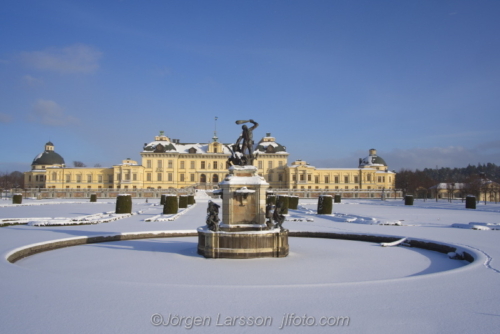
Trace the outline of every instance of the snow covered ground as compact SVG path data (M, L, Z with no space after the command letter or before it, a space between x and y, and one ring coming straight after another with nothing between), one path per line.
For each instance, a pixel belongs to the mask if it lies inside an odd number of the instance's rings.
M239 260L203 258L196 253L196 237L142 239L75 246L37 254L12 264L5 259L14 249L31 244L72 237L105 235L145 231L193 230L204 224L208 199L200 196L194 206L172 221L146 221L161 214L161 207L153 204L159 201L134 200L134 215L109 222L63 226L14 225L0 228L0 294L1 298L0 333L144 333L187 332L258 333L277 332L300 333L332 332L361 333L497 333L500 326L500 232L494 229L500 222L500 204L478 205L476 210L466 210L460 201L454 203L416 200L414 207L404 206L402 201L346 200L334 206L334 216L316 216L316 200L300 200L299 210L292 210L284 226L292 231L350 232L425 239L466 247L478 258L472 263L449 259L445 254L402 246L384 247L374 243L330 239L290 238L290 254L287 258ZM23 206L15 206L6 201L0 202L0 219L21 218L70 221L84 217L97 217L114 210L115 202L109 199L91 203L72 200L40 201L24 199ZM488 226L492 228L481 231L463 226Z

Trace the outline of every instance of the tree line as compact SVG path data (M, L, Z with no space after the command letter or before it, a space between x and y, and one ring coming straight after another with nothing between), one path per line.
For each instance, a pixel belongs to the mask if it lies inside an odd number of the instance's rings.
M7 189L24 188L24 175L23 173L18 171L13 171L15 172L0 172L0 189Z
M459 183L462 186L461 191L463 196L472 195L479 197L480 193L493 192L498 192L498 187L490 182L500 183L500 167L493 163L470 165L464 168L452 168L444 167L432 169L433 168L426 168L422 170L416 169L415 171L403 168L397 173L396 180L396 188L402 190L404 195L409 194L421 198L428 198L431 193L430 188L441 183L446 183L446 190L451 195L454 191L459 189Z

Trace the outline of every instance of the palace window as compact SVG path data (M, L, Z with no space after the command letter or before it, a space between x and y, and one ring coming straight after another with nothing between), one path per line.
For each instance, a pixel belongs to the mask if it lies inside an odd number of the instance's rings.
M367 181L370 182L371 182L371 174L367 174Z
M283 181L283 175L284 174L280 173L278 175L278 181L281 182Z
M315 176L315 183L319 183L319 176Z
M171 182L173 181L173 174L172 173L168 173L168 181Z
M206 169L206 162L205 161L201 161L201 165L200 169Z
M325 176L325 183L329 183L329 177L327 176Z
M190 180L191 182L195 182L195 174L190 174Z
M180 169L185 169L185 163L186 162L182 161L180 163Z
M272 169L273 167L273 162L272 161L268 161L268 169Z
M76 177L76 181L77 183L81 183L82 179L81 181L81 175L77 175Z
M346 176L344 178L344 183L349 183L349 178L350 177Z
M172 160L168 160L168 168L171 169L173 168L173 161Z
M103 176L102 175L98 175L98 182L101 183L103 182Z
M184 174L180 174L180 182L184 182L186 180L184 178Z
M108 175L108 183L113 183L113 175Z
M191 161L190 164L190 169L195 169L195 161Z
M66 174L66 182L70 182L71 180L71 175L70 174Z
M134 173L133 176L133 181L137 181L137 173Z
M307 180L310 182L312 179L312 177L309 173L307 176Z
M92 176L93 175L89 174L87 176L87 183L91 183L92 181Z
M57 174L58 173L54 172L52 174L52 181L56 181L57 179Z
M263 161L258 161L258 169L263 169Z
M218 162L217 161L213 161L213 169L217 170L218 168Z
M152 177L151 173L147 173L146 176L146 180L150 182L152 181Z
M152 161L151 160L147 160L146 164L147 162L147 168L152 168Z
M297 180L296 175L292 175L292 179L295 183Z
M161 173L157 173L157 181L162 181L162 174Z
M358 176L354 176L354 183L358 183L359 181L359 180Z
M272 180L272 174L269 174L268 177L268 181L271 182Z
M334 179L335 182L333 183L339 183L339 177L337 176L335 176Z
M162 160L158 160L157 163L157 168L162 168Z

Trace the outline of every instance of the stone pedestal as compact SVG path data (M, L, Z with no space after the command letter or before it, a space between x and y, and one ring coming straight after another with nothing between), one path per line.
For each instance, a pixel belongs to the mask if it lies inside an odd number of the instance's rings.
M288 240L288 231L281 231L277 229L268 230L266 223L266 192L269 186L265 179L257 174L257 168L253 166L232 166L229 170L229 174L220 184L223 199L222 208L222 221L219 226L219 231L211 231L206 227L198 228L198 253L208 258L233 258L286 257L289 251Z
M214 232L205 227L198 228L198 254L205 256L207 258L229 258L240 259L270 257L285 257L289 254L288 235L288 230L281 232L277 229L266 231L254 231L232 232L220 231Z

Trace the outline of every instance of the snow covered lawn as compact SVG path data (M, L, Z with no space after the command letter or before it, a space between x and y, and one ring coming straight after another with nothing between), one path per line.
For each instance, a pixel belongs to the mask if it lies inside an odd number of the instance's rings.
M240 260L203 258L196 253L197 237L142 239L92 244L63 248L30 256L12 264L5 259L14 249L32 244L74 237L111 235L145 231L192 231L204 224L208 199L198 198L195 205L170 221L148 221L160 217L162 207L135 198L133 209L137 214L117 220L86 225L56 226L14 225L0 228L0 293L1 298L0 333L78 333L219 332L228 333L251 332L325 333L334 331L354 333L496 333L500 327L500 231L495 230L500 223L500 204L478 205L476 210L467 210L461 202L415 201L414 206L404 206L403 201L346 200L333 206L334 215L315 216L316 200L300 200L299 210L292 210L283 226L293 231L310 231L378 234L431 240L468 248L479 258L472 263L451 259L445 254L405 246L382 247L379 243L311 238L290 238L290 255L286 258ZM101 219L103 213L114 210L115 201L101 200L95 203L60 200L56 203L26 199L21 207L2 203L0 219L44 218L86 221Z

